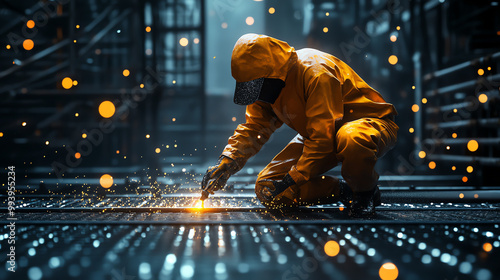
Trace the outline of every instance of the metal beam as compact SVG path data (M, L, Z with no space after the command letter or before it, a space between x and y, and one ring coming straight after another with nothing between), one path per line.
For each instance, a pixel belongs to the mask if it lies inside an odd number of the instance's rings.
M500 125L500 118L490 118L486 119L482 119L478 120L474 119L457 121L452 122L434 123L430 123L426 124L425 129L430 130L438 128L449 128L468 127L472 126L491 127L499 127Z
M479 163L483 165L496 166L500 166L500 158L486 157L463 156L457 155L456 155L431 154L427 156L428 159L433 160L437 160L454 162L469 163L475 163L475 162Z

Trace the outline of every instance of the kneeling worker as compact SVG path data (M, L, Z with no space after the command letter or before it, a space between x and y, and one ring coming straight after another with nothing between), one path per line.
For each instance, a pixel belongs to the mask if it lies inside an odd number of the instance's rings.
M257 153L275 130L285 123L299 134L259 173L254 190L262 204L271 209L330 203L342 201L351 217L372 217L375 213L375 207L380 205L380 193L377 186L378 176L374 169L377 160L396 144L398 127L394 122L394 117L397 113L393 105L385 101L382 96L365 82L345 63L332 55L310 48L296 50L285 42L265 35L247 34L239 38L232 51L231 70L236 82L234 103L246 106L246 122L238 126L215 166L209 167L202 181L202 199L224 187L229 177L243 168L248 159ZM338 165L342 163L341 173L344 180L322 174Z

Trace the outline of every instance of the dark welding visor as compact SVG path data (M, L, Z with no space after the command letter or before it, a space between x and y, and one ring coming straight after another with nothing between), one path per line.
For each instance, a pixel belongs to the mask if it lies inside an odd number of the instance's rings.
M237 82L234 97L234 103L240 105L248 105L253 103L258 100L260 100L272 104L276 101L282 89L286 83L279 79L263 78L259 78L246 82Z

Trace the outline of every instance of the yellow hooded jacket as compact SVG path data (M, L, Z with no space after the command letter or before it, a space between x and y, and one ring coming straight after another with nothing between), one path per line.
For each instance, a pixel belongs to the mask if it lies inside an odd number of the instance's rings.
M239 83L261 78L276 78L285 81L285 86L274 104L258 101L246 107L246 123L238 125L222 154L235 160L241 169L249 158L257 153L275 130L285 123L305 138L303 153L298 162L288 173L299 186L318 174L321 169L321 161L335 153L335 134L341 122L370 117L381 118L397 114L393 105L384 101L383 97L365 82L345 63L332 55L310 48L296 50L285 42L264 35L246 34L237 41L233 50L231 64L232 75Z

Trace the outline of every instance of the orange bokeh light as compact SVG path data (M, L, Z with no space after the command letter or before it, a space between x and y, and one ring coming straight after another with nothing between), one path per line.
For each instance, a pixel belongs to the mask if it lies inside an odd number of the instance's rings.
M396 55L392 55L388 58L388 62L392 65L393 65L397 64L398 60L398 57Z
M76 159L80 159L81 158L81 154L78 152L77 153L76 152L74 156Z
M100 181L100 185L104 188L110 188L113 184L113 177L108 174L105 174L101 176Z
M327 255L331 257L337 256L340 250L340 247L338 243L335 241L331 240L327 242L326 243L324 246L324 250L326 254Z
M488 100L488 96L485 94L480 94L478 98L479 102L484 103L486 103Z
M32 20L28 20L26 24L27 27L31 29L35 27L35 22Z
M470 140L467 145L467 147L469 151L473 152L477 151L478 147L478 142L475 140Z
M417 112L419 111L419 106L416 104L415 103L412 107L412 111L416 113Z
M23 47L24 49L29 51L29 50L33 49L34 45L34 44L33 40L29 39L25 39L23 42Z
M63 88L66 89L70 89L73 85L73 80L71 78L67 77L65 77L62 81L61 83Z
M109 118L113 116L116 110L114 104L110 101L103 101L99 106L98 110L100 115L105 118Z
M388 262L388 263L383 264L379 270L379 275L382 280L393 280L397 279L398 275L398 270L396 266L392 263Z
M491 243L484 243L483 246L482 245L484 251L486 252L490 252L493 248L493 247Z
M434 161L430 161L428 165L430 169L435 169L436 167L436 163Z

